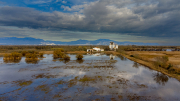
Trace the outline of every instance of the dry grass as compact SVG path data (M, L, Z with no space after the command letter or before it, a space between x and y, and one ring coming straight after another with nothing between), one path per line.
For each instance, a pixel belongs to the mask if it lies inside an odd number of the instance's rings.
M53 51L41 51L38 53L49 54L53 54Z
M179 66L177 67L180 68L179 65L180 67L180 51L174 51L176 52L170 51L165 52L167 51L132 51L130 52L126 52L127 54L132 55L137 54L141 57L144 59L142 60L155 61L156 56L157 57L160 57L167 56L169 59L168 63L175 65Z
M171 52L167 51L169 52L163 51L130 51L123 54L122 55L129 59L139 63L147 66L151 68L152 69L159 71L167 75L178 79L179 81L180 79L180 52L176 51L178 52L169 51ZM138 58L134 55L137 55L138 53ZM167 60L164 58L167 57Z

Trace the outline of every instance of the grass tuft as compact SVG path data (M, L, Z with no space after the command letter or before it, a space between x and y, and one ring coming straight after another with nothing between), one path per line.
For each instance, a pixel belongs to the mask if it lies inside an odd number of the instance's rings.
M77 60L82 60L83 59L83 55L81 54L77 54L76 56Z

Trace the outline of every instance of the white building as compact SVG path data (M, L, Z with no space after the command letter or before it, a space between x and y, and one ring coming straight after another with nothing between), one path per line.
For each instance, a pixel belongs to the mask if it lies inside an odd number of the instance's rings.
M100 51L98 52L103 51L104 51L104 49L100 49L99 47L95 47L92 49L87 49L87 52Z
M87 52L93 52L93 49L87 49Z
M111 49L109 50L114 50L118 49L118 45L116 44L113 43L115 42L110 42L109 48Z
M93 50L100 51L102 50L98 47L94 47Z

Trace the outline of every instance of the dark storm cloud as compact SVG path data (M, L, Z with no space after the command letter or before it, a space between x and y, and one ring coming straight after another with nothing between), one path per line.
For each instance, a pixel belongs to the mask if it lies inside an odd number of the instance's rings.
M87 3L80 5L75 5L71 7L65 6L60 6L65 10L71 13L64 13L56 11L51 13L47 12L41 12L31 8L13 7L0 7L0 25L5 26L27 27L32 28L52 28L58 30L65 30L63 29L74 31L97 32L110 32L119 33L123 34L123 33L127 34L143 36L160 37L172 37L179 36L180 30L180 1L178 0L121 0L101 0L93 2Z

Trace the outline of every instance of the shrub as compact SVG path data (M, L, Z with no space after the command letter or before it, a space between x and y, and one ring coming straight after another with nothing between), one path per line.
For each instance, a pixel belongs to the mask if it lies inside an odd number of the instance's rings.
M29 53L27 54L26 55L26 60L25 58L26 63L29 63L27 64L31 63L35 64L38 63L38 59L39 61L37 54Z
M3 59L5 63L19 63L21 61L21 57L22 55L20 53L14 52L10 54L5 54Z
M70 60L70 57L68 55L64 55L63 59L66 60Z
M63 58L64 56L64 52L63 54L61 49L57 49L59 50L55 50L53 53L53 57L56 58Z
M134 57L134 55L130 55L130 57Z
M39 57L42 58L43 58L44 53L43 55L43 53L39 53Z
M167 56L163 56L161 57L156 57L155 60L154 65L158 67L161 67L166 68L167 63L169 59L168 58Z
M172 68L174 66L171 64L169 64L167 68L168 69Z
M76 56L77 60L82 60L83 56L82 54L77 54Z
M22 55L20 53L14 52L10 54L5 54L3 59L6 60L21 60Z
M25 51L23 51L21 52L22 56L24 56L29 52Z
M38 60L38 58L36 54L29 53L27 54L26 55L26 60L29 61Z

